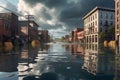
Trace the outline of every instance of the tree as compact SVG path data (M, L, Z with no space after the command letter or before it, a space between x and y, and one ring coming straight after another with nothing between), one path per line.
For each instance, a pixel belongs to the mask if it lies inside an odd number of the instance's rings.
M108 29L108 38L109 36L111 40L114 40L115 38L115 26L110 26Z
M100 42L102 42L106 40L106 36L107 36L105 32L100 32L99 36Z

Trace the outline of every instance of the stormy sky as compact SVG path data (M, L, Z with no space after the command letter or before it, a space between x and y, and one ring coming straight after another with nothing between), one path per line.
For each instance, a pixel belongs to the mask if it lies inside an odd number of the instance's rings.
M48 29L51 35L56 36L54 37L62 36L68 33L76 27L83 27L83 22L82 17L85 15L95 7L97 6L106 7L114 8L114 0L19 0L18 2L18 6L17 8L19 12L20 13L24 15L28 14L33 15L34 15L34 17L39 24L40 25L39 29ZM13 0L9 0L11 1Z

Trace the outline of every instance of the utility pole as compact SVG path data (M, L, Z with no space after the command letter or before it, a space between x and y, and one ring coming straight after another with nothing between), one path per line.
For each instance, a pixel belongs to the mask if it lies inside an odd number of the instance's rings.
M118 42L119 49L118 47L119 51L120 54L120 0L119 1L119 15L118 13L119 19L119 25L118 23L119 27L119 42L118 40L119 44Z
M29 59L31 58L29 56L30 52L29 54L30 47L29 49L30 45L29 46L30 42L29 44L30 38L30 31L29 33L30 25L30 21L32 17L33 19L33 15L25 15L25 17L27 20L27 25L28 29L27 27L28 31L27 29L28 33L28 37L27 40L28 38L27 44L28 42L27 46L28 44L28 68L29 66Z
M34 18L33 15L25 15L25 17L27 20L28 33L28 43L29 45L30 35L30 31L29 33L30 25L29 24L31 19Z

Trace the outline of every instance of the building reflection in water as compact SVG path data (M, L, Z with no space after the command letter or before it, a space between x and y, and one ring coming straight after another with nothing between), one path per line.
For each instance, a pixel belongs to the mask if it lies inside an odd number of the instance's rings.
M79 44L70 44L66 46L66 50L71 53L73 54L71 55L78 56L82 55L83 57L84 54L84 46L83 46Z
M116 50L115 63L115 76L114 80L120 80L120 55L119 50L120 50L118 46L117 45Z
M19 54L19 59L18 66L19 76L19 80L22 80L24 76L25 77L27 75L31 74L31 70L36 66L36 61L35 61L38 54L39 50L44 50L48 49L48 47L45 47L48 45L45 46L44 44L44 47L36 47L34 48L29 46L29 50L28 48L22 48ZM43 49L41 49L41 48L42 48Z
M14 54L9 52L10 53L1 53L0 56L0 80L18 80L18 72L17 68L18 64L18 54Z
M86 44L84 58L84 63L82 67L84 69L90 73L96 75L113 75L114 71L114 54L115 56L114 52L108 50L108 48L105 48L101 46L98 44Z

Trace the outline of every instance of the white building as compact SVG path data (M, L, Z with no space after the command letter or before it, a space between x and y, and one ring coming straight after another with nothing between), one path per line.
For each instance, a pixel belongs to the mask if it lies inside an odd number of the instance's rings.
M84 22L84 26L85 38L86 43L98 43L99 41L99 37L98 36L99 32L107 32L109 26L111 26L115 24L114 20L115 22L115 10L110 8L98 7L96 7L86 15L83 17Z

